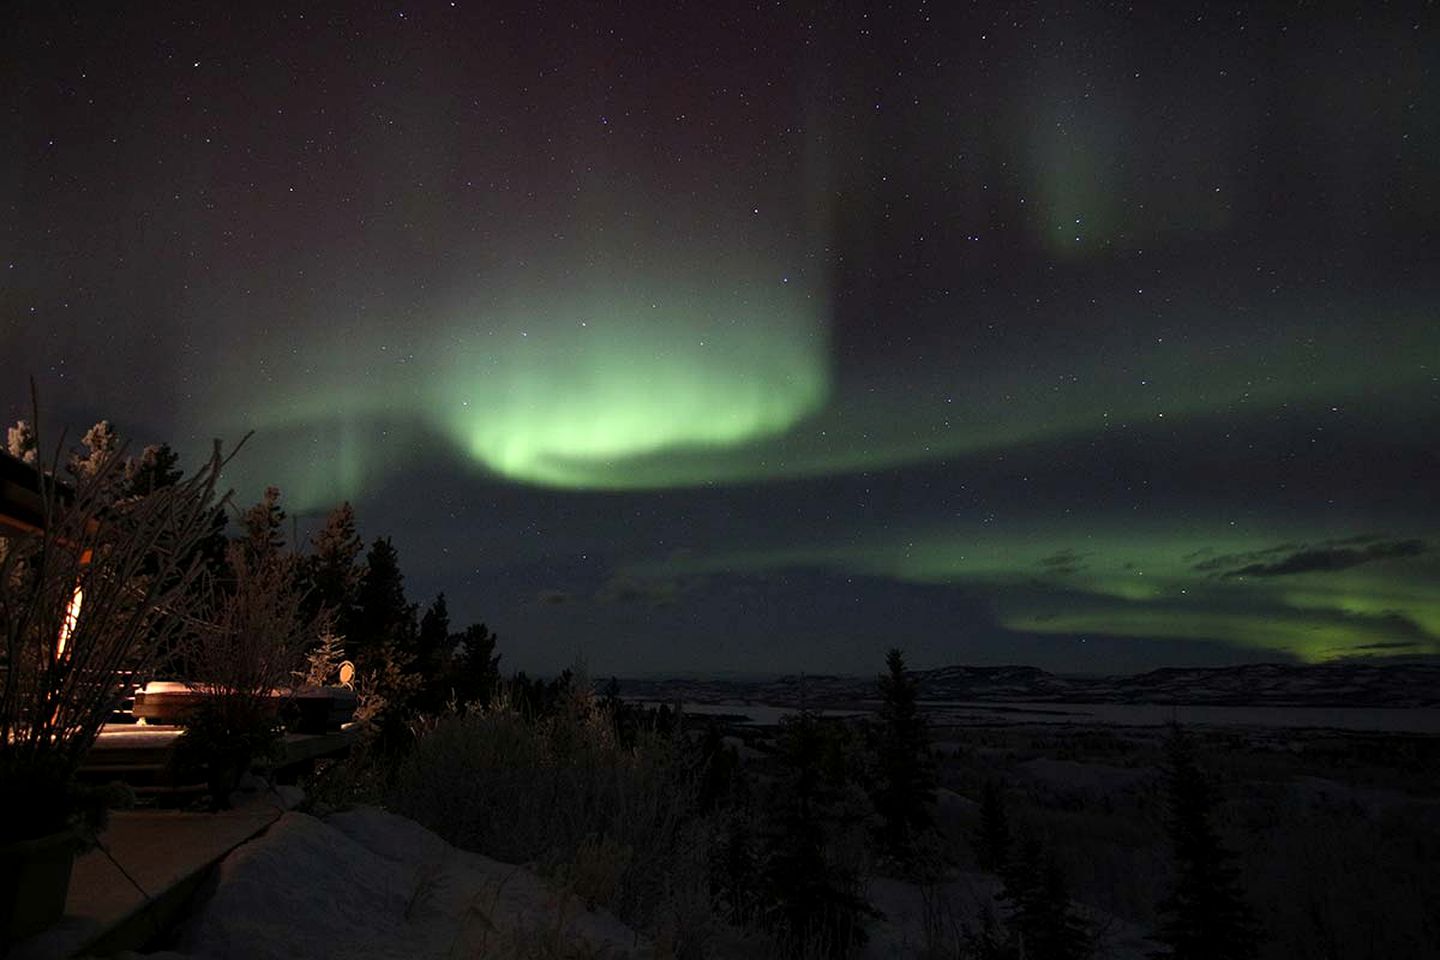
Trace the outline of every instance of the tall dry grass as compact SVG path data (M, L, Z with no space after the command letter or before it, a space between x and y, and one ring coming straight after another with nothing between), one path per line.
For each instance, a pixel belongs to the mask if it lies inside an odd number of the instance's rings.
M707 880L710 823L698 815L696 779L686 766L681 735L642 731L632 747L618 742L611 713L587 694L574 694L553 714L539 718L524 717L501 696L489 710L442 717L425 728L390 782L385 799L389 808L422 824L455 845L507 863L532 863L570 890L588 906L602 907L667 944L669 955L690 955L712 921Z

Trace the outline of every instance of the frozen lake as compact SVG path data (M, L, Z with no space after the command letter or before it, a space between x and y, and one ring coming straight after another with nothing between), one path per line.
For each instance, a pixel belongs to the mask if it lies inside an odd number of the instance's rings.
M1358 731L1440 734L1440 708L1315 707L1293 706L1188 706L1141 704L1108 704L1020 703L920 701L932 724L989 724L1044 723L1119 726L1159 726L1174 720L1186 725L1282 728L1325 728ZM777 724L782 717L798 712L793 708L750 703L684 703L685 712L695 715L740 715L757 724ZM857 710L819 710L824 716L852 716L865 712ZM657 701L640 701L653 707Z
M934 723L1003 722L1040 722L1122 726L1159 726L1174 720L1186 725L1285 728L1326 728L1348 730L1440 734L1440 708L1426 708L1168 705L1147 704L967 703L926 702L922 705Z

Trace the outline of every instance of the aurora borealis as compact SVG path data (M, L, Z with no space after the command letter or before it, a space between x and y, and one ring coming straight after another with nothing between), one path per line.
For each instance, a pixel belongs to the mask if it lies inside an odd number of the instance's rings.
M550 671L582 654L602 674L723 670L873 671L886 646L904 646L913 665L1025 662L1056 670L1123 671L1168 664L1440 654L1440 63L1433 10L1186 5L1140 10L1091 5L780 4L760 9L693 4L440 2L256 5L242 17L163 3L126 8L14 7L2 16L0 326L7 419L25 415L31 373L56 420L80 428L103 415L141 443L165 438L193 456L213 437L256 432L230 477L244 499L274 482L304 526L342 497L353 500L365 536L393 535L416 601L445 590L455 619L489 622L510 666Z

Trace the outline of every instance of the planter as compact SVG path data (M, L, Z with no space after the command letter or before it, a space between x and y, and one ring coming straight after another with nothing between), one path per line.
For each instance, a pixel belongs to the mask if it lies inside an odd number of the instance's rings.
M135 717L153 725L180 725L205 700L205 694L183 682L163 681L153 681L136 691L131 712Z
M182 682L174 681L152 681L136 691L132 711L135 717L153 725L183 725L192 713L212 697L201 687ZM275 690L270 695L270 708L273 714L277 714L287 695L287 691Z
M248 758L232 758L215 762L207 771L207 786L213 810L226 810L232 807L232 797L245 773L249 770L250 762Z
M358 699L353 691L343 687L302 687L294 692L290 705L293 718L289 728L294 733L313 734L322 734L340 729L346 723L352 720Z
M60 919L64 912L76 847L76 836L74 830L67 829L45 837L0 846L0 936L5 946L43 931Z

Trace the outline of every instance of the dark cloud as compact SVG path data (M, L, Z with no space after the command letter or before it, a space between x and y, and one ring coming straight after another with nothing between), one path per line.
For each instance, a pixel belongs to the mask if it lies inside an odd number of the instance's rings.
M658 607L675 605L681 596L694 587L693 583L676 579L640 577L622 574L609 579L595 594L596 601L603 603L637 603Z
M572 598L568 592L560 590L550 589L540 591L537 597L538 602L549 605L558 605L568 603Z
M1273 562L1255 562L1222 573L1221 578L1258 577L1270 577L1312 572L1342 570L1381 560L1416 556L1425 553L1428 547L1422 539L1370 542L1365 546L1337 546L1345 541L1329 541L1319 546L1296 551Z
M1065 575L1077 573L1085 569L1089 565L1084 561L1092 554L1086 553L1080 553L1068 548L1039 560L1037 564L1050 573Z
M1345 538L1324 541L1322 545L1331 546L1353 546L1373 544L1386 539L1380 535L1372 534L1361 534Z
M1353 651L1378 651L1401 650L1411 650L1420 648L1420 643L1413 641L1388 641L1386 642L1378 642L1354 646L1346 649Z
M1287 542L1278 545L1258 550L1216 555L1213 548L1205 548L1187 555L1183 558L1188 562L1204 556L1209 558L1193 564L1192 569L1198 572L1208 572L1223 571L1237 566L1264 562L1270 557L1296 552L1306 548L1303 544Z

